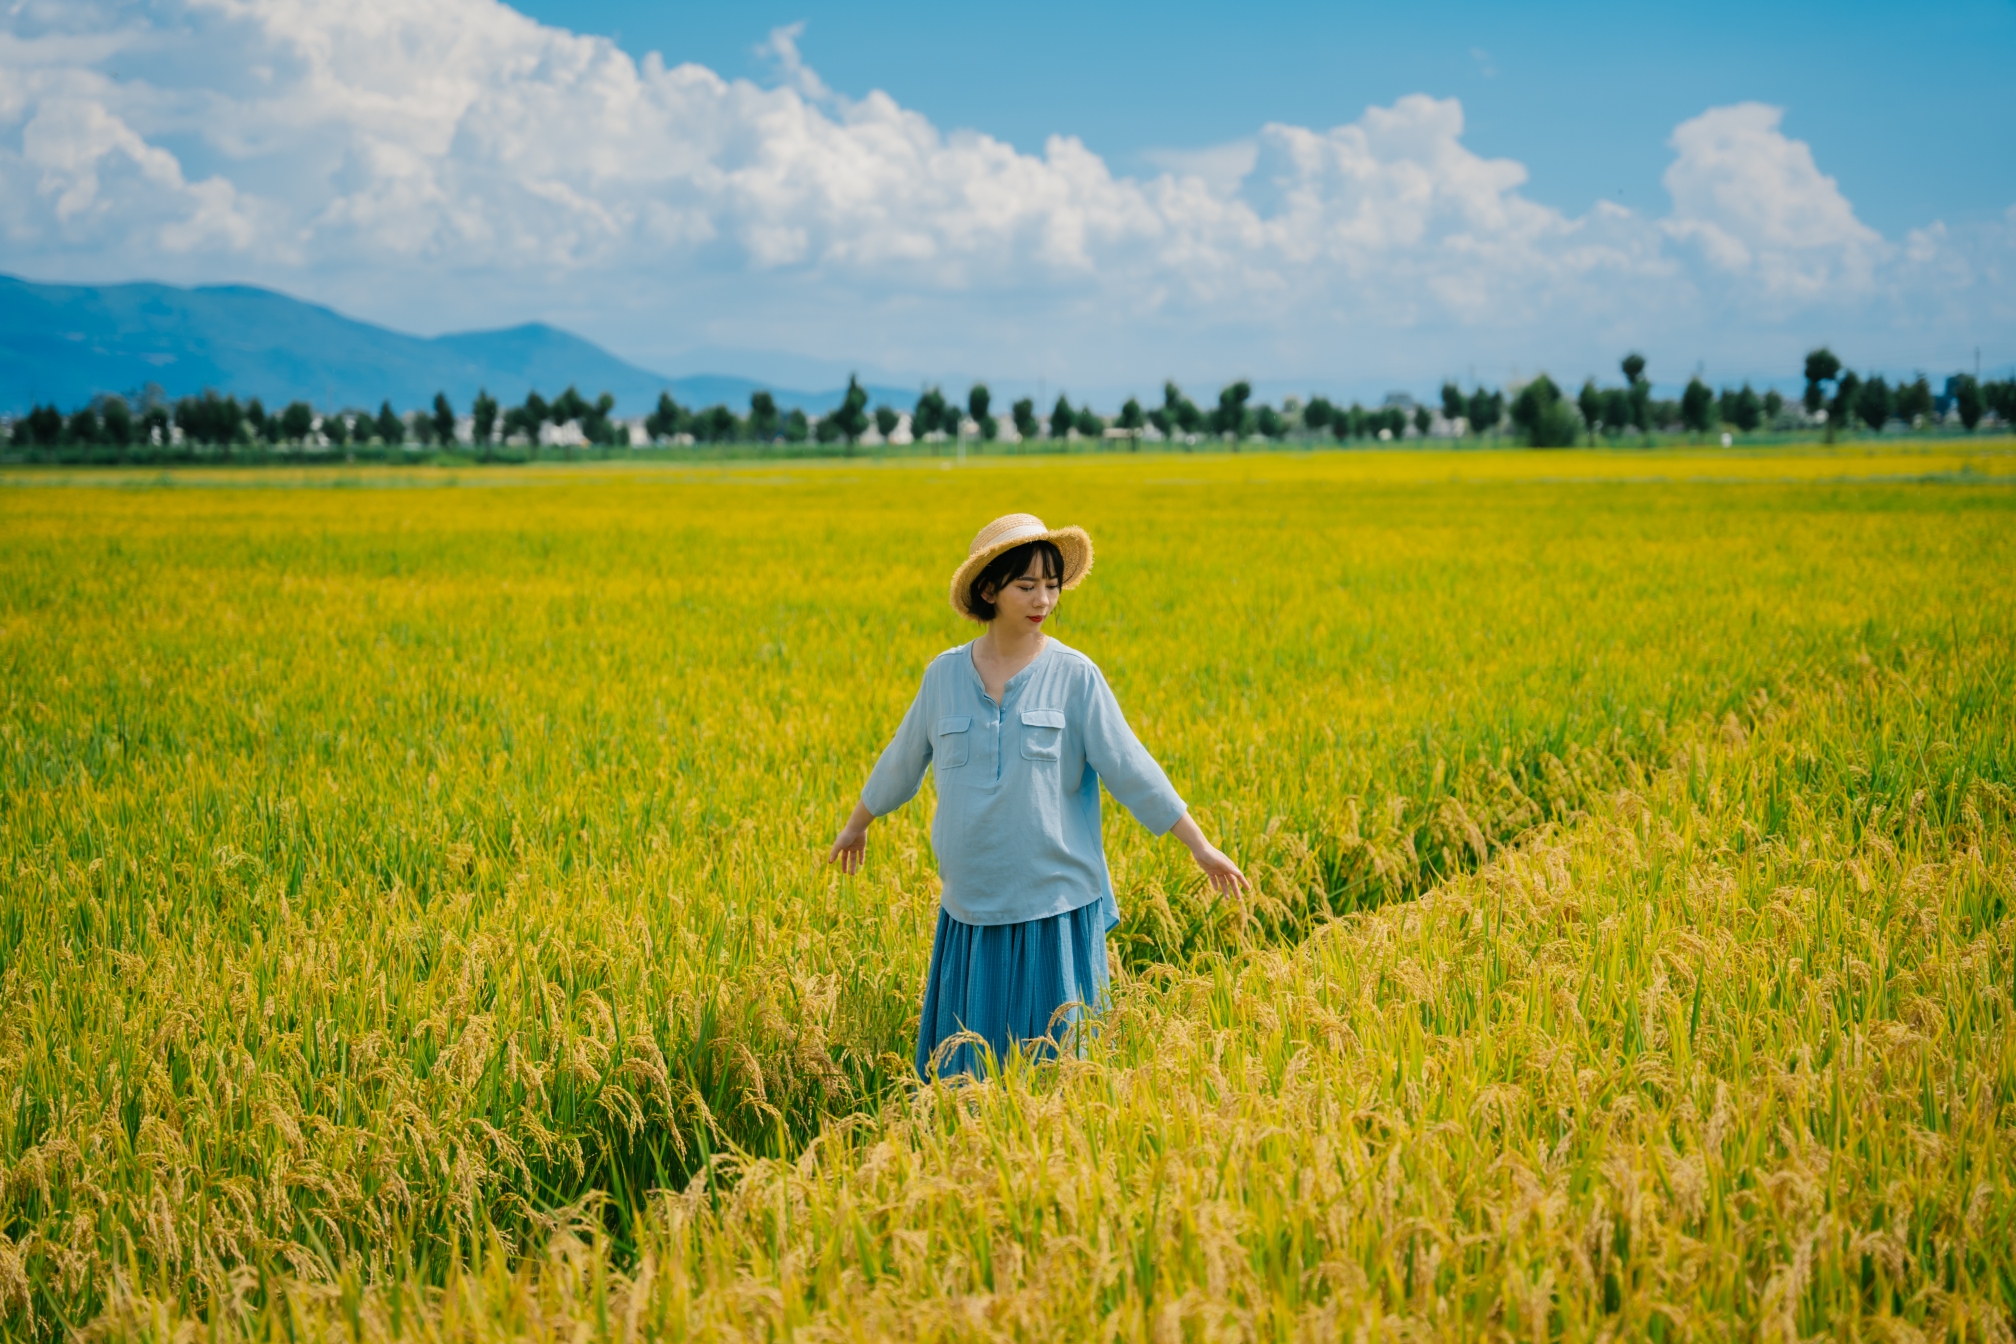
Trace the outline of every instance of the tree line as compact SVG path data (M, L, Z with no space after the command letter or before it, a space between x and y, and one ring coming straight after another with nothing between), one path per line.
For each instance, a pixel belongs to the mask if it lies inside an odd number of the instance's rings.
M535 390L522 405L505 409L484 390L472 402L468 438L461 438L461 419L445 393L437 393L428 409L400 414L387 399L376 413L357 409L319 415L309 403L297 400L272 413L255 396L241 404L236 397L209 391L170 402L155 389L141 395L137 412L122 395L104 395L65 416L55 405L38 406L13 422L4 439L17 449L45 449L69 446L123 449L164 448L177 443L225 451L308 444L338 449L365 447L424 449L466 442L475 447L504 443L519 435L536 440L543 425L576 426L581 442L605 446L627 441L627 431L612 419L615 397L605 392L591 403L571 386L549 403Z
M1245 379L1220 388L1214 404L1200 407L1173 381L1165 383L1160 404L1147 407L1130 396L1110 419L1060 393L1044 414L1027 396L1011 403L1005 421L1019 440L1124 439L1392 440L1408 436L1507 437L1532 447L1565 447L1635 434L1822 428L1829 439L1858 423L1874 433L1897 421L1916 427L1949 414L1971 433L1991 412L2004 427L2016 423L2016 378L1984 381L1960 372L1936 395L1926 375L1893 386L1880 374L1859 375L1823 346L1804 359L1804 392L1795 406L1774 389L1714 388L1695 375L1675 399L1654 398L1644 356L1633 352L1619 362L1623 383L1606 386L1589 377L1572 399L1545 373L1509 389L1444 383L1438 412L1401 396L1377 407L1289 397L1278 407L1256 401ZM66 414L53 405L39 405L7 426L0 439L25 454L159 454L174 445L204 447L221 454L289 445L337 450L465 448L486 460L506 445L522 445L534 456L544 440L569 453L578 445L607 449L632 443L630 427L614 418L615 399L606 392L591 401L571 386L550 401L535 390L510 408L480 390L463 419L444 392L426 409L400 414L385 400L375 414L361 410L321 413L299 399L271 413L256 396L244 402L211 391L170 401L152 387L133 406L124 396L104 395ZM769 391L753 392L746 415L722 404L689 409L664 392L640 426L650 443L859 444L872 432L884 443L897 434L907 416L889 405L873 406L857 378L851 378L839 406L816 418L797 408L782 411ZM989 388L975 383L960 404L934 385L923 390L907 415L911 440L1005 437Z
M1340 438L1399 437L1411 423L1424 434L1434 421L1431 412L1391 406L1368 410L1361 405L1338 407L1318 396L1305 405L1292 399L1281 409L1251 403L1251 384L1240 380L1221 390L1216 407L1201 409L1173 382L1165 384L1162 405L1147 409L1131 396L1110 420L1087 405L1074 406L1064 393L1042 414L1032 397L1013 401L1005 418L995 416L993 394L984 383L971 386L962 404L947 397L940 386L926 387L906 416L912 440L952 439L966 433L979 442L998 441L1009 427L1017 440L1056 440L1104 437L1110 429L1140 435L1152 427L1162 438L1217 436L1284 438L1300 429L1333 432ZM703 409L682 407L666 392L643 424L653 442L686 438L697 443L762 442L858 443L872 427L885 443L905 422L906 414L884 403L869 410L867 394L853 378L839 407L814 421L796 408L780 416L771 393L755 391L746 417L722 404Z
M1991 410L2005 427L2016 422L2016 379L1983 382L1966 372L1950 376L1945 395L1936 394L1924 373L1892 387L1881 374L1859 377L1825 346L1809 352L1804 363L1805 389L1796 410L1773 388L1759 394L1749 383L1717 391L1698 376L1691 377L1678 399L1653 399L1644 357L1634 352L1620 361L1623 384L1605 387L1588 378L1572 402L1545 373L1520 387L1507 409L1506 420L1523 441L1534 447L1567 447L1587 437L1616 439L1629 432L1675 431L1701 435L1723 430L1748 433L1764 428L1823 428L1828 439L1859 421L1869 431L1880 432L1893 422L1920 428L1948 410L1971 433ZM1453 383L1443 387L1444 414L1450 421L1465 415L1472 426L1497 423L1487 407L1481 414Z

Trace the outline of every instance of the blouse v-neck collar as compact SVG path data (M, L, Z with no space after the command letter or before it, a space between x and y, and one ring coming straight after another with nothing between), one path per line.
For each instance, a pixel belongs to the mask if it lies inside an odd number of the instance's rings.
M1006 701L1035 668L1047 658L1057 641L1046 633L1043 644L1036 656L1005 682L1001 701L996 704L997 710L1005 705ZM996 703L987 693L986 684L974 660L973 654L978 641L977 637L967 645L964 662L974 685L981 697L991 703Z

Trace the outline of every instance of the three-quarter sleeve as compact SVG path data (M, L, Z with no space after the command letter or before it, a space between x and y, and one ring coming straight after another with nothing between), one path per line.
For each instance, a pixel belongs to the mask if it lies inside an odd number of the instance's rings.
M893 812L911 799L917 792L931 757L931 739L925 725L924 691L920 688L891 741L881 754L862 792L861 803L878 818Z
M1092 669L1084 722L1084 746L1086 760L1100 777L1108 791L1145 826L1157 836L1167 833L1187 812L1187 803L1179 796L1164 771L1134 735L1103 675Z

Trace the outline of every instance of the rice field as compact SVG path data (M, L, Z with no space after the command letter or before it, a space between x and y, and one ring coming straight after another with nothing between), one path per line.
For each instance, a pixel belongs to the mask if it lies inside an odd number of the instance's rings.
M0 1332L21 1339L1572 1339L2016 1339L2016 458L2005 444L1739 454L1356 453L498 471L12 474L0 493ZM1109 808L1107 843L1121 905L1114 1008L1080 1059L1005 1068L986 1084L918 1086L908 1067L936 900L925 797L875 828L864 874L845 880L819 861L932 655L969 634L944 604L944 580L981 522L1018 508L1093 531L1099 567L1065 602L1056 635L1094 657L1209 834L1258 880L1250 901L1214 901L1181 851Z

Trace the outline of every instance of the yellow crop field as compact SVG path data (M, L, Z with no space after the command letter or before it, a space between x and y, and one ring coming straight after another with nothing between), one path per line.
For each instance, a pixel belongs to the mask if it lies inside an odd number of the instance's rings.
M1347 453L504 470L11 475L0 487L0 1330L17 1339L1571 1339L2016 1339L2016 460L2006 444L1740 454ZM1113 933L1114 1003L1081 1055L956 1084L919 1084L909 1064L937 900L926 795L875 828L858 878L820 862L931 656L968 637L943 592L976 527L1011 509L1090 529L1100 560L1053 630L1102 666L1137 732L1257 890L1214 899L1181 848L1109 808L1106 841L1124 921Z

